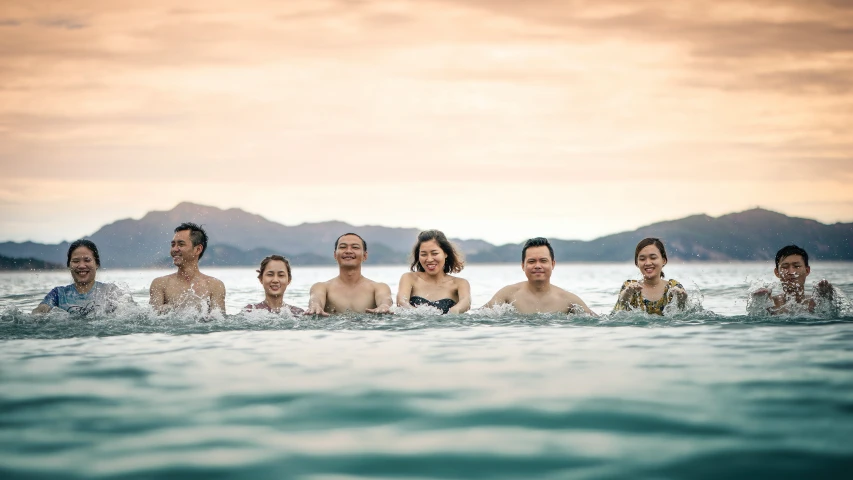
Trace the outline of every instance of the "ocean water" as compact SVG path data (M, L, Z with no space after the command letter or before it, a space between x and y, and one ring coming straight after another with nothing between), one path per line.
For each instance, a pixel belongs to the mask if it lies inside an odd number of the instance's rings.
M59 311L38 318L27 314L53 286L70 283L69 273L0 273L0 478L107 478L386 479L849 478L853 468L853 309L845 299L821 314L773 317L746 314L749 288L774 281L770 264L742 264L670 264L665 271L686 286L693 300L689 311L655 318L633 312L596 318L559 315L518 315L507 309L439 317L426 308L387 316L350 315L328 318L284 317L261 312L240 314L241 306L264 298L253 269L208 269L228 287L227 316L208 321L188 315L154 316L147 307L147 286L163 270L101 270L98 279L125 285L138 303L110 317L73 318ZM551 281L577 294L599 314L609 314L622 281L638 274L631 264L558 264ZM471 282L474 304L483 305L499 287L525 279L518 265L472 265L461 274ZM295 268L287 302L305 307L310 284L336 275L334 267ZM853 263L813 263L810 280L829 279L846 298L853 298ZM395 285L406 267L365 267L365 276Z

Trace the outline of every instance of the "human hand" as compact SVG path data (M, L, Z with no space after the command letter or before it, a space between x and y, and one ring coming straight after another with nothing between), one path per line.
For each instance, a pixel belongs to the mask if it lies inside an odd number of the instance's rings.
M823 297L830 297L833 293L833 288L830 282L829 283L826 279L822 280L816 285L815 290L817 295Z
M623 289L620 294L620 299L626 300L638 293L642 292L642 283L635 281L633 281Z
M319 315L324 317L328 317L329 313L325 312L320 306L312 303L304 313L304 315Z
M671 287L669 291L670 296L677 296L679 300L683 300L687 297L687 293L683 288L679 287Z
M764 287L758 289L752 293L752 296L769 296L772 294L772 290L768 288Z
M388 314L392 313L390 310L390 306L385 304L382 304L375 308L371 309L366 309L365 311L366 313L377 314Z

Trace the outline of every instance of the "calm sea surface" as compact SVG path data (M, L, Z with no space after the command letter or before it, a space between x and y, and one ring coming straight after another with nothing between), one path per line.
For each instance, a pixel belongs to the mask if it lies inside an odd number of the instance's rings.
M207 269L227 284L227 316L207 323L189 315L153 316L147 306L147 289L152 279L168 271L101 270L97 279L125 285L138 304L109 317L78 319L59 311L38 318L27 314L53 286L71 283L69 273L0 273L0 478L112 478L381 479L853 478L853 307L844 299L828 313L772 318L746 314L748 288L773 280L771 264L669 264L666 275L685 284L694 302L689 312L659 318L633 313L598 318L488 311L441 317L424 310L380 317L353 315L325 319L282 317L263 312L240 314L241 307L264 298L253 269ZM558 264L551 281L577 294L599 314L609 314L622 281L638 276L631 264ZM519 265L473 265L461 274L471 282L474 304L483 305L499 287L525 279ZM310 284L336 275L334 267L295 268L286 301L305 308ZM828 278L848 298L853 298L853 263L814 263L809 283ZM365 276L395 286L406 267L366 267Z

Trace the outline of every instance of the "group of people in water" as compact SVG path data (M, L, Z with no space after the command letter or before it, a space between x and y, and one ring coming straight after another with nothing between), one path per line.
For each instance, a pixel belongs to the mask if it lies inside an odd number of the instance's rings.
M367 242L356 233L344 233L334 243L334 257L339 267L338 277L312 285L307 309L286 304L284 295L293 278L289 260L282 255L271 255L263 259L257 272L266 298L261 302L244 306L245 311L262 310L278 313L325 316L347 312L377 314L392 314L392 307L405 308L427 305L445 314L465 313L472 308L470 283L457 275L465 264L460 253L440 230L421 231L412 250L411 271L402 275L395 299L388 284L370 280L362 275L362 267L368 256ZM226 288L222 281L200 272L198 264L207 249L208 237L203 228L193 223L183 223L175 229L170 251L177 272L153 280L150 287L150 303L157 313L189 309L210 313L217 311L225 313ZM520 314L555 313L597 315L576 295L550 283L551 275L556 265L553 248L547 239L539 237L527 240L521 249L521 266L527 280L501 288L482 308L509 304ZM52 289L32 313L45 313L56 307L78 314L114 309L121 298L133 302L115 286L96 281L96 272L100 264L99 250L91 240L81 239L69 245L67 263L74 283ZM658 238L645 238L635 248L634 261L641 274L641 280L628 280L623 283L613 311L636 310L661 316L669 306L684 310L689 294L677 280L665 280L663 269L668 261L664 244ZM834 289L826 279L818 283L813 294L806 294L805 283L810 270L806 250L791 244L776 253L774 273L781 280L781 292L764 287L752 293L753 300L761 302L770 314L813 311L819 298L832 299Z

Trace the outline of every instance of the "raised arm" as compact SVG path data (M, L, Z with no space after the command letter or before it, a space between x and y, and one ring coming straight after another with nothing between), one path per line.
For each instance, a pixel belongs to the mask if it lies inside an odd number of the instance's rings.
M408 272L402 275L399 282L398 292L396 298L396 305L399 307L411 307L409 302L413 288L413 279L414 273Z
M160 277L153 280L149 289L149 303L157 313L163 313L167 308L165 305L165 297L166 283L164 277Z
M471 301L470 284L466 279L456 278L459 300L455 306L450 309L448 313L463 313L467 311L471 308Z
M390 308L393 303L392 300L392 296L390 288L386 283L377 283L374 290L376 308L368 309L365 310L366 313L385 314L390 313Z
M616 303L613 309L614 312L619 311L631 309L631 301L633 297L642 291L642 284L635 280L629 280L624 282L622 286Z
M312 285L309 296L309 304L308 308L305 312L305 315L313 315L330 316L325 310L325 307L327 299L327 285L323 282L319 282Z

